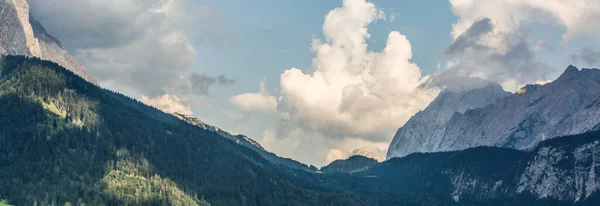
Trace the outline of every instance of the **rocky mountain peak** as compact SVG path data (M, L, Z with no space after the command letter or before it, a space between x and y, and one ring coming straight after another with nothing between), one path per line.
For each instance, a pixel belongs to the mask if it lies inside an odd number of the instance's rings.
M97 84L95 78L89 73L88 69L77 62L61 45L60 41L51 35L47 33L43 26L31 16L28 4L26 0L0 0L0 55L16 55L35 56L45 60L52 61L64 67L92 83Z
M488 105L480 104L473 108L473 102L483 102L475 96L461 95L468 100L456 101L439 101L445 98L438 98L424 111L416 115L403 127L399 129L388 151L388 158L404 156L414 152L432 152L460 150L480 146L490 146L505 147L523 150L534 148L540 141L559 136L583 133L600 127L600 110L596 109L600 98L600 69L585 69L579 70L571 64L557 80L544 85L527 85L525 93L521 94L506 95L493 101L488 101ZM448 112L437 108L460 108L463 103L472 108L464 112L457 111L448 118ZM446 121L431 121L431 118L423 118L427 113L431 116Z
M574 80L572 79L577 79L579 75L579 69L576 67L572 65L569 65L561 75L557 78L556 82L569 81Z
M31 27L27 27L29 20L29 6L25 0L2 0L0 3L0 54L9 54L18 55L16 54L39 56L40 52L39 45L35 39Z
M435 137L442 134L445 129L445 124L456 114L462 114L471 109L480 108L493 103L497 100L512 94L504 91L500 85L496 83L490 83L480 88L472 89L460 91L448 90L443 91L430 103L426 109L416 114L402 127L396 133L387 153L387 159L394 157L402 157L414 152L426 152L436 147L440 143L435 140ZM426 141L431 138L435 141Z

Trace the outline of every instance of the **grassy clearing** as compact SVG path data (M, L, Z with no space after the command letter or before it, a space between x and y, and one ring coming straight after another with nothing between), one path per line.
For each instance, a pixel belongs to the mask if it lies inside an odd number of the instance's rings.
M6 199L2 199L1 201L0 199L0 206L11 206L13 205L9 205L7 200Z

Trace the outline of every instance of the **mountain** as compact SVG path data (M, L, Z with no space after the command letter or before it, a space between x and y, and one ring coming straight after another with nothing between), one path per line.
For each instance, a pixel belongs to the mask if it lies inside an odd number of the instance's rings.
M563 74L553 82L543 85L528 85L524 87L525 93L521 95L515 94L499 100L495 103L485 107L468 111L463 114L455 114L446 125L447 129L441 138L440 143L433 151L444 151L455 150L484 145L506 147L524 150L534 148L540 141L559 136L575 134L596 130L600 127L600 119L595 117L600 116L600 110L597 110L600 97L600 70L594 69L584 69L580 70L570 65Z
M321 172L326 173L353 173L363 171L377 164L378 162L377 160L363 156L358 155L354 155L344 160L336 160L324 167L320 169Z
M553 82L543 85L527 85L522 89L523 93L506 96L481 107L455 113L448 119L447 113L440 114L430 107L436 108L437 103L448 104L444 101L437 101L444 98L444 92L424 111L416 115L396 134L388 152L388 158L407 155L413 152L431 152L460 150L478 146L495 146L527 150L535 147L540 141L559 136L576 134L600 129L600 70L594 69L585 69L579 70L573 66L569 66L562 75ZM434 115L426 117L423 113ZM456 102L450 102L451 107ZM441 118L441 121L434 118Z
M446 129L446 124L455 113L464 113L470 109L480 108L493 103L499 99L510 95L510 93L503 90L499 84L490 84L482 88L469 90L458 92L447 90L442 91L430 104L427 108L411 117L407 123L397 131L389 147L387 155L387 159L394 157L402 157L415 152L427 152L436 151L437 145L441 144L442 136Z
M246 137L235 135L228 137L218 129L192 117L168 114L120 94L99 88L55 63L32 57L8 55L0 59L0 156L0 202L15 205L231 205L598 205L600 201L598 170L600 161L600 131L545 140L529 151L491 147L477 147L460 151L429 153L417 153L379 163L371 159L357 156L325 166L320 173L278 164L276 158L269 159L262 148L242 141ZM585 118L583 111L598 108L598 101L593 101L581 110L579 118Z
M320 183L297 178L312 173L283 167L273 163L254 150L222 136L217 132L197 126L123 95L99 88L57 64L34 57L8 55L0 58L0 131L0 198L13 205L63 205L70 204L83 205L300 205L367 205L364 201L344 191L324 186Z
M478 147L460 151L429 153L415 153L402 158L394 158L372 166L367 169L350 174L340 173L319 176L311 181L322 182L327 185L351 192L373 205L600 205L600 132L596 131L572 136L565 136L543 141L531 151L523 151L505 148L487 147Z
M219 128L205 123L200 119L183 114L179 113L173 113L173 117L174 116L190 124L201 128L205 130L212 131L227 139L231 140L237 143L257 151L265 151L265 149L257 142L251 139L244 135L233 135L230 133Z
M55 62L67 68L76 74L97 85L97 82L85 67L80 64L61 46L61 42L51 35L47 33L43 26L30 15L28 3L24 0L0 0L0 55L19 55L34 56Z
M292 169L301 170L312 173L316 172L317 168L313 166L308 166L300 162L296 161L292 159L280 157L273 153L269 152L262 147L259 143L245 135L240 134L236 135L233 135L230 133L217 127L207 124L200 120L200 119L183 114L175 113L172 115L194 126L196 126L206 130L214 132L218 134L222 137L226 139L230 140L238 144L248 148L258 153L264 158L269 161L273 164L283 167L286 169Z

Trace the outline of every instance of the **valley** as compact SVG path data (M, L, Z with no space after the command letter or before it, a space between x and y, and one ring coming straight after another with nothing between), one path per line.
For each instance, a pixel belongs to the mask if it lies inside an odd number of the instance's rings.
M504 206L508 205L563 206L600 205L600 69L600 40L596 19L600 18L600 4L589 0L555 1L512 0L488 1L453 0L436 2L359 0L315 1L282 1L102 0L0 0L0 206L117 206L268 206L272 205L375 206L411 205L436 206Z

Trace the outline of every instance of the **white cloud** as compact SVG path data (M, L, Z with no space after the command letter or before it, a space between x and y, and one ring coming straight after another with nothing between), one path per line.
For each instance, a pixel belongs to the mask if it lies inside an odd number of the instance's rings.
M325 157L326 164L328 164L336 160L340 160L348 158L348 156L342 151L338 149L330 149L327 153Z
M165 95L154 97L153 98L145 96L142 95L140 101L144 103L145 104L155 107L167 113L174 113L176 112L182 114L189 115L193 114L190 108L184 104L180 98L174 95L165 94Z
M397 14L393 13L392 12L389 16L389 22L394 22L397 16Z
M372 3L362 0L344 0L342 7L334 9L327 14L323 25L324 40L315 39L312 43L312 49L316 54L311 67L312 71L306 73L294 67L283 72L280 79L280 96L278 102L261 87L261 92L236 95L229 100L243 111L270 111L274 104L277 108L276 123L269 129L265 130L261 142L266 149L285 157L292 157L303 162L316 165L322 165L336 159L345 158L355 154L365 155L383 161L386 148L396 129L401 126L414 114L425 107L440 91L435 88L425 88L421 86L431 77L421 75L421 69L411 61L412 49L409 41L398 31L390 32L384 50L378 52L368 51L366 41L370 36L367 25L377 20L384 20L385 14Z
M275 96L271 96L267 90L265 86L264 80L260 82L260 89L258 93L248 93L236 95L230 98L229 102L233 104L238 108L243 111L247 112L268 113L275 113L277 106L277 100Z
M325 163L328 164L335 160L342 159L346 159L351 156L355 155L359 155L375 159L379 161L385 161L385 155L389 142L374 142L366 140L354 138L344 138L344 139L337 141L334 148L328 150L325 156Z
M263 132L263 136L260 140L261 144L269 151L275 152L278 155L285 157L291 157L304 163L320 166L324 166L337 159L345 159L353 155L360 155L376 159L382 162L385 158L385 154L389 143L388 141L372 141L354 137L336 138L329 138L322 134L305 130L294 125L287 121L279 121L277 126L271 129L267 129Z
M592 36L600 35L600 28L588 23L600 17L600 2L587 0L575 0L571 1L551 0L544 1L534 0L493 0L487 1L465 0L450 0L453 12L459 17L458 21L453 25L451 34L454 40L449 50L454 48L452 46L461 45L460 51L452 52L449 60L453 65L441 75L446 75L445 79L457 78L447 76L456 75L462 75L461 80L465 77L474 77L501 83L505 89L514 91L526 84L536 82L546 82L560 71L537 60L537 53L551 50L553 46L543 41L532 39L530 30L538 24L552 24L562 26L566 31L561 35L565 43L577 35ZM488 30L484 31L476 27L485 19L490 26ZM473 33L473 29L481 31Z
M367 27L370 23L383 17L382 11L377 9L374 4L361 0L345 0L342 7L334 9L326 16L323 28L326 41L314 40L312 48L318 54L313 60L313 73L307 73L295 68L287 69L281 76L281 99L277 110L286 115L291 123L304 130L318 132L328 138L341 138L349 136L356 136L364 139L389 140L397 128L403 124L415 113L426 106L437 94L437 90L423 89L419 87L427 78L422 76L420 68L410 61L412 55L410 43L405 36L396 31L390 33L384 50L380 52L367 51L366 39L370 37Z
M536 59L536 49L530 44L530 29L527 27L520 27L513 30L507 30L500 28L496 25L488 18L482 18L473 23L470 27L455 39L446 49L444 57L448 59L447 69L440 74L435 75L432 79L435 84L447 86L451 88L456 87L468 88L486 85L481 83L490 82L499 82L506 90L515 91L524 85L538 81L546 81L555 70Z
M294 159L299 160L305 163L310 163L315 164L314 160L321 159L317 157L313 157L305 158L299 157L301 153L306 155L312 153L310 151L298 148L301 143L307 143L301 140L304 136L302 130L295 128L297 129L291 129L286 131L285 134L279 131L272 129L267 129L263 132L263 136L261 139L261 145L269 151L273 152L280 156L287 157L294 157Z
M513 91L528 83L548 81L551 75L556 75L557 70L536 59L537 52L553 47L542 41L533 42L529 31L534 24L555 24L563 27L566 31L562 34L563 44L578 35L591 36L600 36L600 28L591 23L600 17L600 2L595 0L573 0L569 1L557 0L489 0L484 1L474 0L450 0L452 10L460 19L453 25L451 34L454 40L449 49L456 45L463 46L459 52L450 52L452 65L437 78L447 79L463 79L473 77L501 83L505 89ZM478 23L485 19L489 20L490 30L479 33L473 33L472 30L477 30Z
M491 0L484 1L474 0L450 0L452 7L454 13L459 16L458 22L454 24L452 34L455 39L466 30L478 19L485 17L491 18L495 23L502 27L509 28L513 28L517 27L524 22L539 22L546 23L551 22L565 27L566 31L563 37L567 40L580 33L600 34L600 28L591 23L600 17L600 2L595 0L572 0L568 1L560 0Z
M28 0L31 6L31 12L49 31L62 41L64 46L73 53L80 62L88 67L101 84L109 84L120 90L124 88L149 96L157 96L165 94L176 94L185 101L193 96L207 95L209 85L229 85L232 81L222 77L214 77L193 73L189 70L196 57L195 45L207 39L218 45L223 35L218 27L220 18L216 11L195 1L177 0Z

